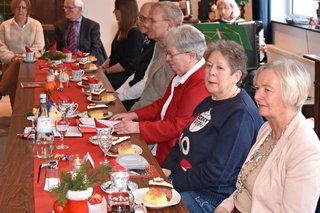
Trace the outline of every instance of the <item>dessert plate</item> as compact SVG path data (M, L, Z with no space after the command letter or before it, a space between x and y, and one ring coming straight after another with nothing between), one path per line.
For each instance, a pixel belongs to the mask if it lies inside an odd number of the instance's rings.
M136 155L122 155L116 158L116 161L121 165L127 169L144 169L148 164L148 162L143 156L135 154Z
M109 118L114 114L110 111L107 112L109 113L105 116L97 119L108 119ZM80 115L78 116L83 117L89 117L87 113L87 111L86 111Z
M133 154L125 154L121 155L112 153L110 152L108 152L105 154L111 157L127 156L128 155L138 155L142 154L142 148L137 145L133 144L132 143L132 147L135 149L135 153Z
M150 204L144 201L144 194L150 189L148 188L139 188L141 189L134 190L132 193L134 197L134 202L137 204L139 204L143 203L146 207L151 208L157 209L166 207L171 206L178 204L181 200L181 197L179 193L174 189L172 189L172 197L170 201L165 203L161 205L156 205Z
M107 104L112 102L116 100L116 98L114 95L112 100L107 100L101 101L103 100L100 101L96 100L92 100L92 96L91 95L87 97L87 99L88 101L100 104Z
M27 59L22 60L26 63L33 63L37 61L36 57L35 59L34 59L30 61L25 60Z
M84 72L88 73L93 72L99 69L97 68L95 69L84 69Z
M113 186L111 181L108 181L106 182L101 185L101 189L105 192L107 193L111 193L116 191L116 188ZM128 189L129 191L133 191L137 189L138 189L138 187L137 183L136 183L132 181L128 181Z

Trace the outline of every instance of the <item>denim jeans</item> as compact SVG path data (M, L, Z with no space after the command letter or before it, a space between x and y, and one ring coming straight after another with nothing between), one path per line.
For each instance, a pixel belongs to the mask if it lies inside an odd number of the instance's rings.
M184 192L180 193L183 203L184 203L191 213L213 213L215 209L215 206L214 206L207 201L202 198L196 193L192 191L186 191L188 192Z

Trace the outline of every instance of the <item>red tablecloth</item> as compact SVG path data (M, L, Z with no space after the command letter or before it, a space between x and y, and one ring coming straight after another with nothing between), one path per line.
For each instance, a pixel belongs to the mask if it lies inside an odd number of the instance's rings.
M39 213L42 212L51 212L53 203L57 199L52 194L48 192L43 190L44 186L45 174L45 170L41 173L39 185L37 182L38 171L39 165L43 162L47 161L49 159L38 159L34 154L34 188L35 208L35 212ZM79 154L84 156L88 151L93 159L96 166L103 158L103 153L98 146L91 144L87 139L95 133L89 133L87 134L83 134L83 138L65 138L65 142L70 148L66 150L60 150L54 149L54 154L64 154L68 155L75 154ZM70 82L70 87L64 87L64 92L54 91L52 93L52 99L54 102L58 102L58 94L69 97L75 102L79 104L78 111L85 111L88 104L87 97L84 93L81 92L81 87L78 86L76 82ZM40 69L40 66L44 64L44 61L39 61L35 63L35 81L42 82L46 81L47 72ZM39 94L45 92L43 88L36 88L35 90L34 101L36 107L39 103ZM59 170L69 170L69 162L59 160ZM70 118L69 120L71 124L69 125L76 125L76 118ZM100 187L95 187L94 191L99 193L102 195L103 193ZM55 138L55 147L60 144L60 138ZM115 162L115 160L111 158L108 160ZM69 70L69 74L71 75L71 70ZM70 65L66 64L67 68ZM59 83L57 80L57 86Z

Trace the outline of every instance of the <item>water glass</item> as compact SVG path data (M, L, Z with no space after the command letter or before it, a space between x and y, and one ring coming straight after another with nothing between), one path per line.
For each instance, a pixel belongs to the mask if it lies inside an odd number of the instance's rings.
M99 135L98 138L98 143L101 150L103 151L104 155L104 160L99 163L103 165L108 165L109 163L109 161L107 159L107 154L112 145L112 139L110 135Z
M62 117L62 119L58 121L55 122L55 127L58 132L59 132L61 141L61 144L57 146L57 149L67 149L70 147L64 144L64 137L68 129L69 125L69 121L66 119L68 118Z

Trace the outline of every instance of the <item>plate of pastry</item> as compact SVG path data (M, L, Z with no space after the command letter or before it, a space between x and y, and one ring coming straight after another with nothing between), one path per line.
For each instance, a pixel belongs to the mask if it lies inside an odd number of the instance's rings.
M116 97L111 93L106 92L105 88L100 90L96 90L92 92L91 91L91 95L87 97L87 99L88 101L100 104L107 104L116 100Z
M156 177L151 180L149 180L149 187L143 188L138 189L133 191L132 193L134 197L134 203L139 204L143 203L146 207L151 208L157 209L175 205L179 203L181 201L181 197L179 193L174 189L173 188L172 184L169 183L165 181L161 178L160 177Z
M109 112L108 106L104 104L89 104L87 107L86 115L82 116L85 117L87 117L99 119L105 119L110 118L113 114L110 110Z

